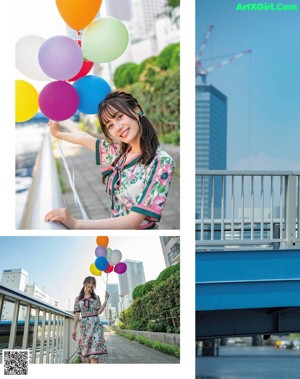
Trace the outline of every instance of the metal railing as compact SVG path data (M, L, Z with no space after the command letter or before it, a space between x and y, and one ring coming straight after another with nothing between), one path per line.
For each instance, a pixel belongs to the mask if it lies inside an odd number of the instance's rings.
M196 247L215 246L269 245L271 247L282 248L300 246L300 235L298 224L300 217L299 201L300 197L300 172L272 171L246 171L209 170L196 172Z
M2 284L0 284L0 313L1 317L0 324L1 344L2 348L13 349L29 349L30 363L63 363L71 360L76 353L77 348L77 344L72 338L72 325L74 316L70 313L45 303L25 293ZM11 307L11 320L2 321L4 308ZM25 314L24 320L22 317L22 310ZM5 341L5 334L7 335Z
M40 150L37 157L33 171L33 178L21 222L20 223L20 229L67 229L64 225L58 222L45 222L44 217L46 213L55 208L65 208L65 204L62 193L55 162L51 146L51 137L49 131L44 134L44 139Z

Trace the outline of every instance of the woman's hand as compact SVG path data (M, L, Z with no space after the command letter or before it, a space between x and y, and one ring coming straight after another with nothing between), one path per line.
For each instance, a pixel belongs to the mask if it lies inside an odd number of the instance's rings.
M51 120L49 120L48 125L50 129L51 134L55 137L59 138L59 134L61 131L60 125L56 122Z
M73 330L72 335L73 340L77 341L76 340L76 330Z
M59 209L54 209L46 214L44 219L47 223L47 221L56 222L60 222L65 225L68 229L77 229L78 227L78 223L76 219L72 216L70 214L65 208L57 208Z
M106 290L105 295L105 301L107 301L108 300L110 296L108 292Z

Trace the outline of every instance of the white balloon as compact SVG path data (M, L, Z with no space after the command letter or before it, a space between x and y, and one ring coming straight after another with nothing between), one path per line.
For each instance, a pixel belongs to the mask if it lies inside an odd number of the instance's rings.
M109 255L108 257L108 261L111 266L114 266L121 261L122 257L122 253L118 250L112 250Z
M39 50L41 46L45 41L45 39L39 36L35 35L28 35L21 38L17 41L16 46L15 63L18 70L24 75L32 79L36 80L45 81L49 81L50 79L42 70L39 64L38 56Z

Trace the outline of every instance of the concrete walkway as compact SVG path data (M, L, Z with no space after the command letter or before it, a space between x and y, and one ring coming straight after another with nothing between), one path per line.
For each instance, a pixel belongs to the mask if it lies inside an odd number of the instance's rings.
M62 142L63 149L72 176L74 172L74 180L76 189L81 202L84 209L90 219L101 219L110 217L110 201L105 191L105 186L102 182L101 167L96 165L94 152L88 150L80 146L63 141ZM177 173L173 177L165 208L159 226L160 230L180 229L180 179ZM66 206L71 214L76 218L83 219L79 208L75 202L64 167L56 138L53 138L53 143L55 155L61 166L61 175L66 188L64 195ZM179 172L179 147L165 145L165 149L176 160L176 172ZM63 125L68 130L72 132L77 131L78 127L76 123L69 121Z
M180 359L165 353L153 349L146 346L133 341L131 341L124 337L118 335L113 332L108 332L110 333L105 333L106 342L108 350L108 355L100 357L100 363L114 364L116 363L125 364L123 363L134 364L147 364L151 363L156 364L176 364L180 363Z

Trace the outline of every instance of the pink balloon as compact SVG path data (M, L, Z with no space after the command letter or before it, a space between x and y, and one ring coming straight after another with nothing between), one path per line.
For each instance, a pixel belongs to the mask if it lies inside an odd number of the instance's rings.
M127 266L125 262L120 262L114 266L114 272L116 272L118 274L122 274L126 272L127 268Z
M83 55L80 46L72 39L66 36L55 36L46 40L39 49L38 58L41 69L50 77L57 80L67 80L75 76L81 69L83 62Z
M79 97L74 87L69 83L62 81L56 81L48 84L43 88L39 95L39 106L42 113L47 117L52 120L56 121L60 121L65 120L71 117L75 113L78 108L79 102Z
M103 246L99 246L95 249L95 253L96 257L102 256L106 258L107 256L107 249Z

